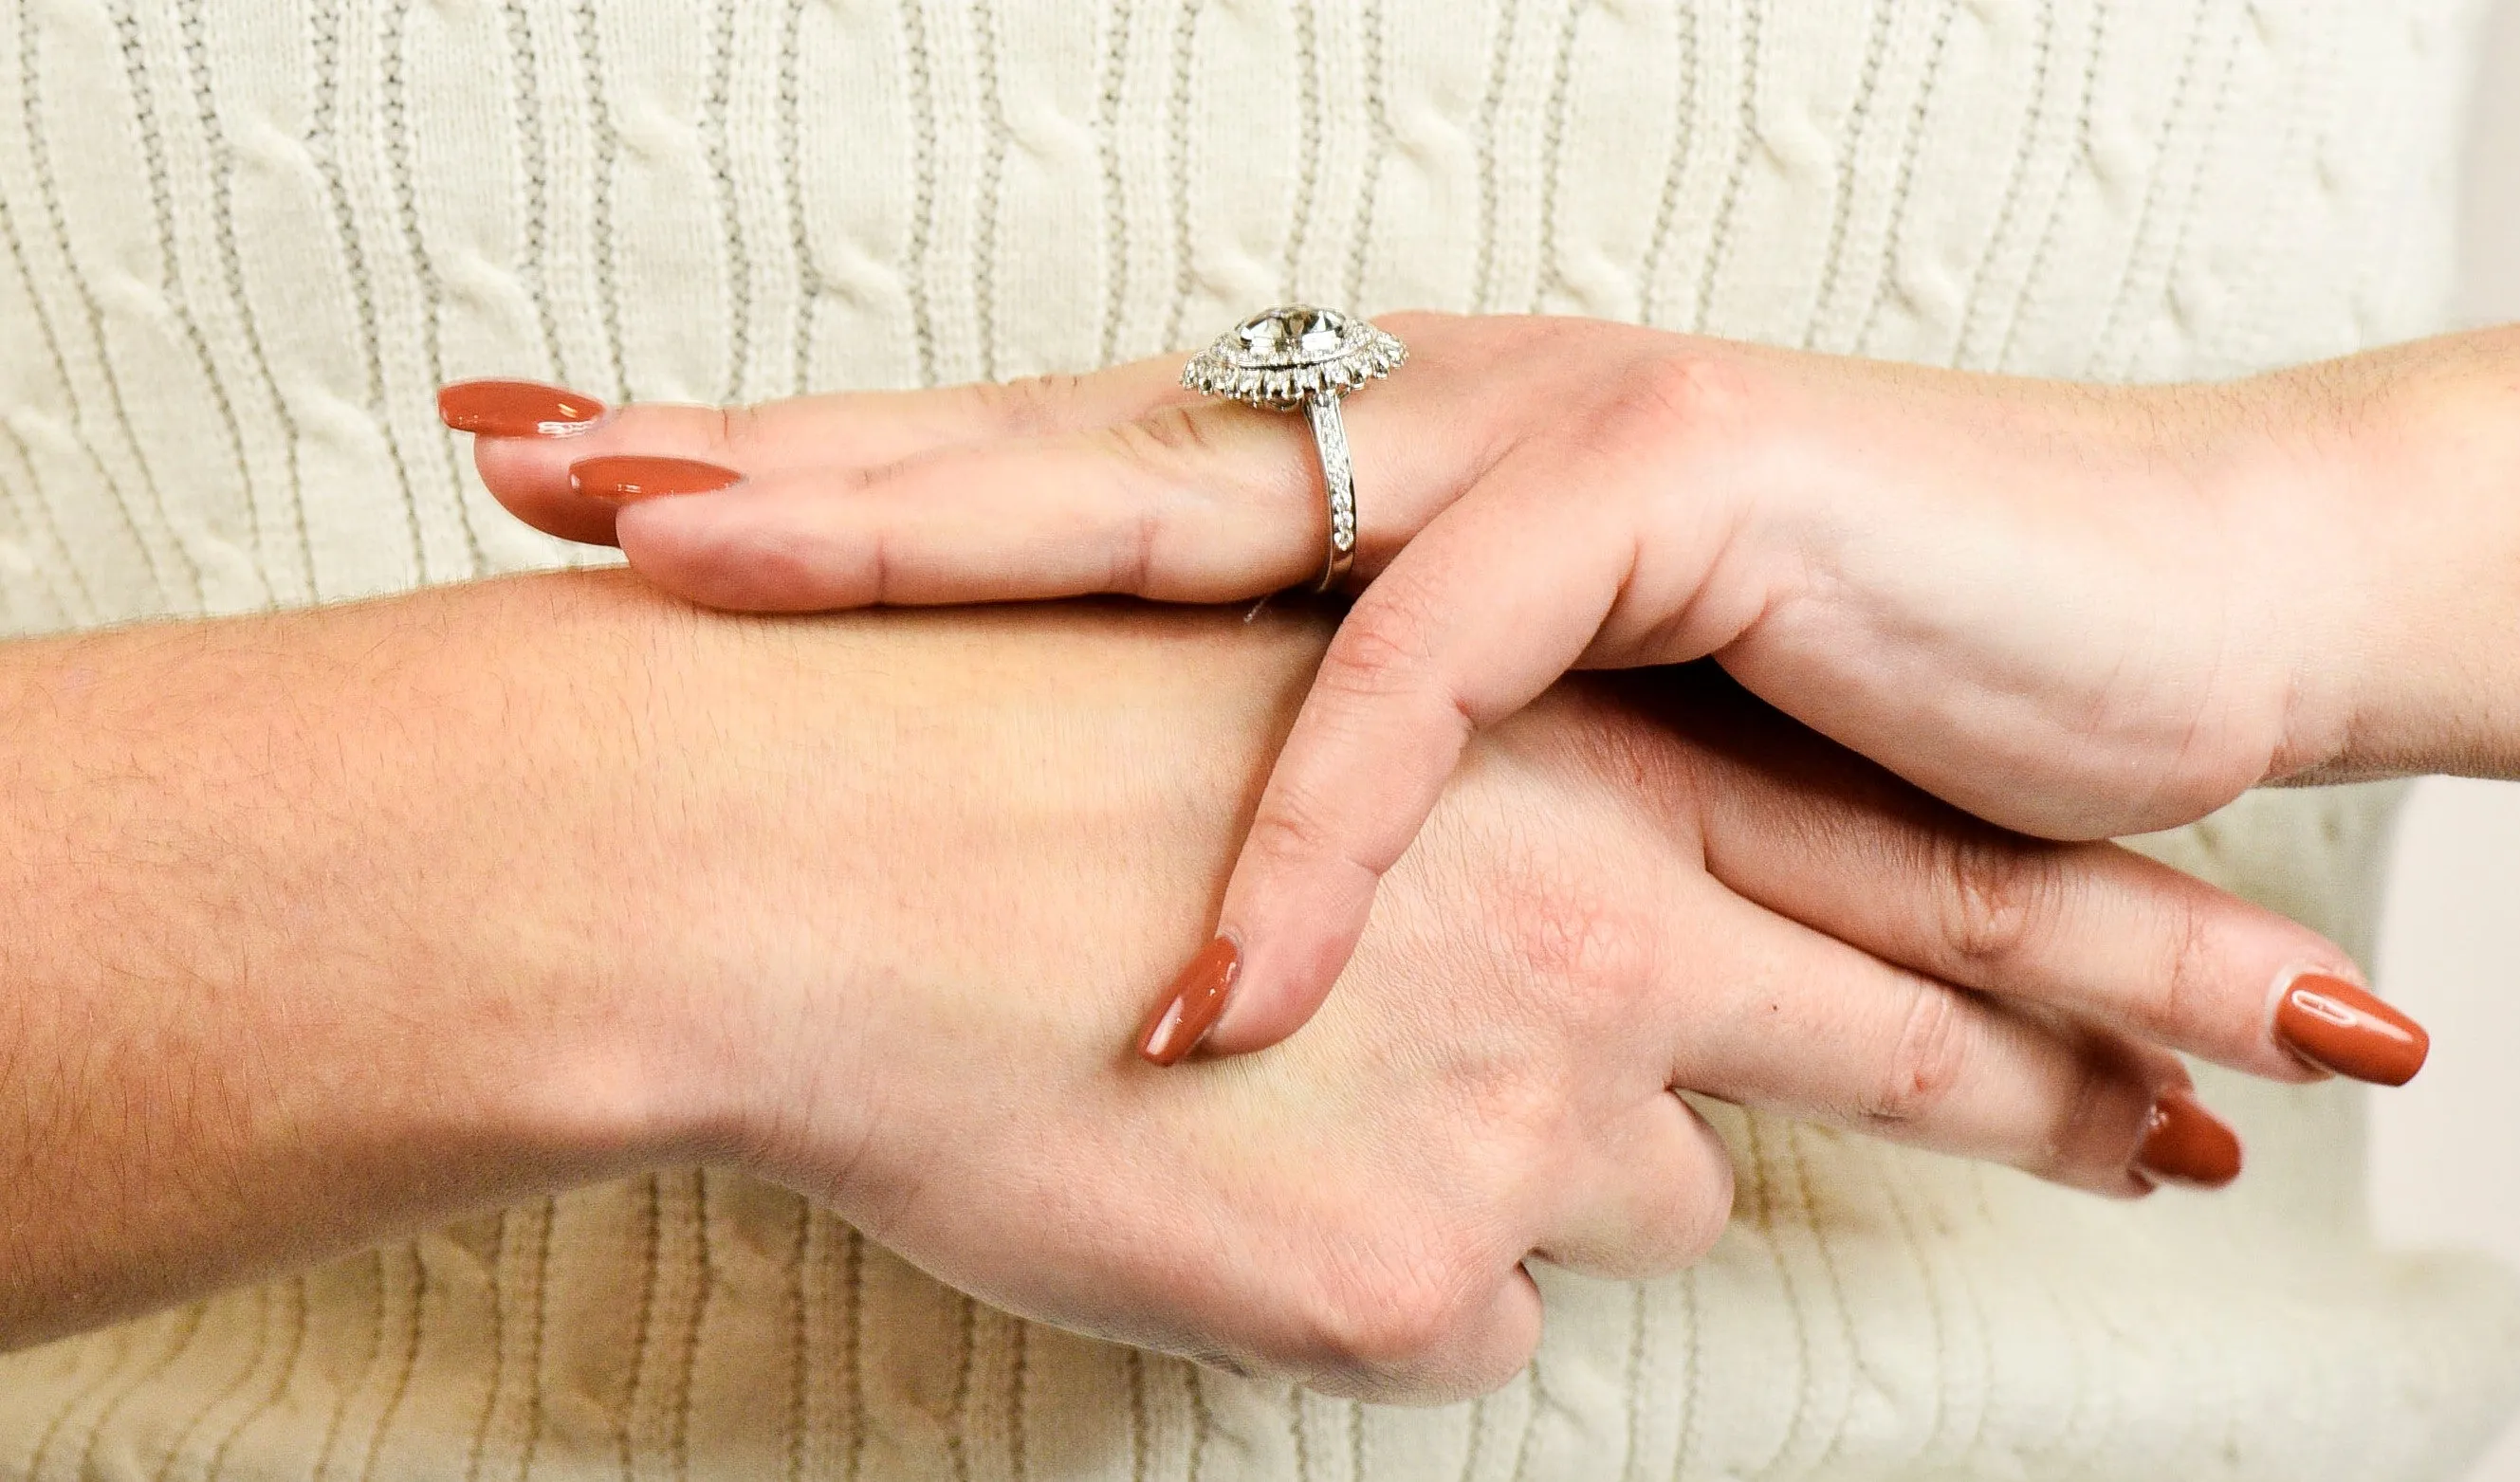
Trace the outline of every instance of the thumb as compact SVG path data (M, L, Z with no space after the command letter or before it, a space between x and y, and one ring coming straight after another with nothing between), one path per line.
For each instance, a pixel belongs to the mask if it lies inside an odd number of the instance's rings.
M1437 802L1473 733L1529 703L1583 655L1609 610L1632 562L1634 535L1612 514L1618 504L1570 487L1570 469L1536 458L1504 464L1430 522L1358 600L1335 635L1265 789L1224 899L1218 939L1193 960L1144 1028L1139 1053L1169 1065L1201 1044L1234 1055L1274 1045L1306 1022L1326 999L1364 932L1380 876L1404 854Z

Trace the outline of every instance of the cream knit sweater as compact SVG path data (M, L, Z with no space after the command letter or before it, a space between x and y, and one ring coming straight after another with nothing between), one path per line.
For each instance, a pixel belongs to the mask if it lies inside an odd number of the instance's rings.
M2427 330L2445 287L2451 154L2471 20L2465 0L18 0L0 9L0 623L22 632L351 597L574 559L502 516L430 415L433 384L470 374L537 374L610 395L718 399L1078 369L1191 342L1270 300L1587 312L1834 350L2099 380L2222 375ZM0 1364L0 1476L266 1479L498 1477L1555 1478L2422 1479L2450 1476L2520 1386L2520 1295L2493 1269L2373 1250L2360 1210L2358 1096L2206 1078L2251 1139L2252 1173L2233 1192L2111 1206L1995 1171L1718 1109L1743 1171L1735 1229L1695 1272L1635 1286L1546 1277L1552 1324L1539 1363L1488 1401L1437 1411L1376 1411L1041 1330L958 1298L787 1193L732 1176L676 1171L546 1201ZM2165 856L2365 946L2386 791L2260 796L2157 844Z

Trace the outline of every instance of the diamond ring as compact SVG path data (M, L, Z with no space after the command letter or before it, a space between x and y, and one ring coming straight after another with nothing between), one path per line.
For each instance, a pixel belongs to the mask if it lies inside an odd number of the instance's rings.
M1361 317L1301 304L1268 309L1245 320L1189 362L1181 378L1185 388L1273 411L1306 411L1325 476L1328 516L1328 558L1313 591L1326 594L1337 588L1352 566L1358 528L1352 461L1340 410L1341 399L1370 381L1385 377L1408 359L1402 342Z

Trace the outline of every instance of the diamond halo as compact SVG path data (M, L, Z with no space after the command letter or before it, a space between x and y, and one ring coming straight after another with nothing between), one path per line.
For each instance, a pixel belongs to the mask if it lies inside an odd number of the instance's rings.
M1266 310L1243 321L1188 363L1181 383L1188 389L1271 410L1291 410L1324 396L1342 396L1371 381L1387 376L1407 360L1407 352L1400 340L1360 317L1299 303Z

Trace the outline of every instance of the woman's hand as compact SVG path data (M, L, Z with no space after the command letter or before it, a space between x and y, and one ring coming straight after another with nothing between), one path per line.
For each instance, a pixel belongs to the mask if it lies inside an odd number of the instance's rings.
M693 832L737 844L621 861L643 887L636 981L685 985L713 1044L741 1025L754 1058L737 1073L753 1165L819 1197L938 1277L1005 1307L1054 1323L1377 1398L1438 1398L1492 1386L1524 1363L1540 1325L1525 1256L1619 1276L1667 1271L1700 1253L1725 1223L1726 1154L1672 1086L2017 1167L2087 1190L2132 1195L2161 1177L2215 1184L2236 1172L2237 1145L2193 1100L2162 1039L2274 1077L2310 1073L2267 1036L2269 992L2293 971L2350 972L2342 954L2301 927L2111 845L2035 843L1962 817L1789 723L1709 670L1556 692L1475 741L1421 835L1392 872L1342 990L1310 1032L1268 1055L1157 1071L1116 1049L1176 954L1194 943L1328 634L1317 621L1216 613L994 611L703 629L742 641L667 688L661 750ZM880 819L858 850L829 820Z
M1386 322L1413 346L1412 364L1348 401L1363 505L1359 597L1277 765L1219 917L1238 955L1238 986L1208 1043L1247 1051L1290 1033L1326 995L1366 922L1376 880L1410 843L1473 731L1510 715L1569 667L1661 664L1710 655L1774 704L1973 814L2050 838L2097 837L2186 823L2253 785L2332 761L2356 719L2332 674L2371 604L2349 578L2359 533L2310 437L2273 435L2327 403L2302 378L2223 387L2110 389L1963 376L1762 349L1590 321L1407 316ZM1304 580L1322 560L1321 475L1302 420L1190 399L1165 360L1085 378L925 393L826 396L735 413L670 406L517 418L518 387L452 387L449 421L495 434L562 426L581 437L483 437L477 459L492 490L531 522L578 540L617 540L638 569L668 589L719 606L784 610L1124 592L1185 603L1249 599ZM740 486L669 500L638 497L739 479Z

